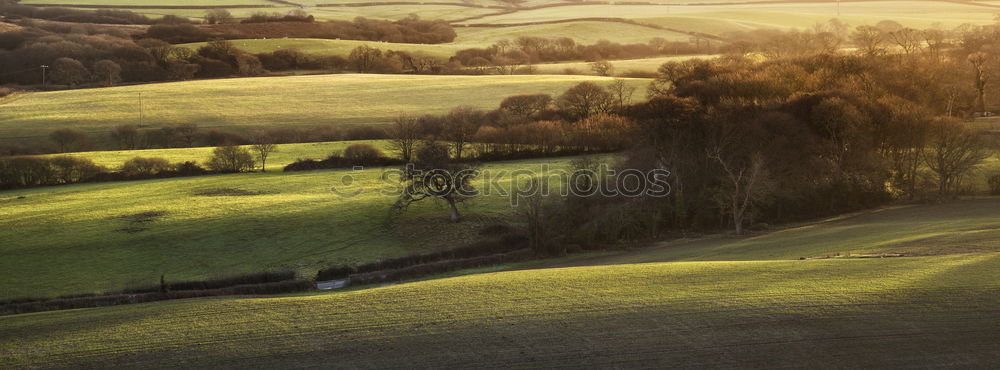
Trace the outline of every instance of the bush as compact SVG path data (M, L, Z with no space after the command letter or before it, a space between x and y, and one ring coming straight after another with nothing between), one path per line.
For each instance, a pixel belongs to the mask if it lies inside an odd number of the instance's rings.
M384 156L380 150L369 144L352 144L345 149L343 156L348 161L353 164L362 165L373 161Z
M121 172L123 176L131 178L142 177L149 177L172 169L171 165L166 159L160 158L153 158L138 157L127 160L123 165Z
M247 148L232 146L217 147L213 152L213 156L209 159L208 164L209 168L217 172L228 173L248 172L254 169L256 162L253 156Z
M314 288L313 282L306 280L290 280L258 284L239 285L215 289L197 290L182 290L163 293L158 291L146 293L125 293L99 296L86 294L43 300L36 300L28 299L0 302L0 315L14 314L69 309L98 307L129 304L146 303L166 300L231 295L246 295L279 294L306 291Z

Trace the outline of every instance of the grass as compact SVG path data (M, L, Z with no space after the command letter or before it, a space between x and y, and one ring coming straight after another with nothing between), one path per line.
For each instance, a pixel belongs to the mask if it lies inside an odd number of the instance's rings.
M37 143L47 141L47 135L56 129L73 127L103 138L114 125L137 124L139 113L138 97L142 94L144 126L153 128L184 123L193 123L204 129L215 128L246 131L263 127L378 124L386 124L400 114L442 114L459 105L466 105L484 109L494 109L504 97L521 93L539 93L560 94L574 84L585 81L609 83L612 79L580 76L445 76L337 74L322 75L205 80L51 92L25 93L0 101L0 143ZM628 82L639 89L636 96L643 96L648 80L635 79Z
M681 56L675 56L622 60L615 60L609 61L614 67L613 73L617 75L633 72L656 73L659 67L665 63L673 61L683 61L693 59L705 59L714 58L714 55L685 55ZM590 62L566 62L560 63L539 64L534 65L537 74L554 74L565 73L569 70L573 70L575 74L595 75Z
M112 169L120 168L125 161L137 157L154 157L167 159L171 163L194 161L204 165L212 155L214 147L199 147L195 148L184 148L108 151L79 152L53 155L49 156L67 156L87 158L102 166ZM275 152L270 154L267 161L267 171L280 171L287 165L299 159L322 159L337 151L342 151L347 147L354 144L364 143L371 144L381 149L389 155L388 142L379 140L364 140L360 141L344 141L311 143L279 144Z
M340 170L286 173L271 172L64 186L0 192L0 261L0 299L25 296L53 296L71 293L94 292L155 283L161 274L172 280L198 279L271 269L296 269L310 278L321 268L336 264L364 262L454 247L476 238L480 227L509 221L511 214L508 197L493 190L461 207L467 221L456 226L447 223L447 206L429 200L415 205L397 222L389 222L389 207L396 198L379 193L398 184L391 177L382 179L382 169L372 168L361 171ZM481 177L479 188L485 192L488 184L510 186L510 170L539 168L543 164L559 169L570 159L549 159L533 161L497 162L484 167L496 177ZM333 188L343 191L364 190L360 195L340 197Z
M282 39L249 39L232 41L236 47L254 53L271 52L282 49L294 48L306 53L316 55L331 55L348 56L353 49L362 45L366 45L386 51L390 50L405 51L420 55L429 56L446 60L465 47L461 45L445 44L413 44L378 42L367 41L296 38L286 38ZM192 43L179 45L196 49L207 43Z
M846 258L797 261L756 248L717 254L710 240L701 261L677 261L677 256L659 255L665 262L629 264L609 259L589 261L596 265L479 274L347 292L297 294L281 297L225 297L0 317L0 361L15 366L98 366L112 363L132 367L194 366L203 367L291 366L390 367L551 367L555 366L632 367L696 366L701 367L980 367L992 365L1000 355L995 338L1000 290L1000 251L995 243L987 251L900 258ZM892 233L919 227L912 219L923 219L960 235L965 222L996 227L998 198L949 205L901 208L798 228L798 239L777 232L756 239L771 239L772 246L801 254L821 251L828 253L854 248L850 242L840 245L830 235L842 236L841 225L872 225L870 240L894 240ZM961 245L961 241L934 241L938 250ZM732 257L755 260L734 261Z

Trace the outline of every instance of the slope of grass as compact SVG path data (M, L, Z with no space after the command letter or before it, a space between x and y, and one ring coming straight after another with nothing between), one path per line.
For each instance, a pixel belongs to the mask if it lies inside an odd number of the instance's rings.
M0 317L0 361L15 366L72 366L299 367L311 366L364 367L543 367L566 366L597 367L933 367L937 366L986 367L1000 358L995 336L1000 324L996 319L1000 294L1000 253L967 256L855 260L741 262L687 262L567 268L483 274L344 293L295 295L290 297L201 299Z
M568 37L584 44L592 44L602 40L607 40L622 43L644 43L655 37L659 37L674 41L688 41L691 37L686 34L622 23L585 21L564 23L522 26L500 27L456 27L457 36L456 43L485 47L503 39L513 40L521 36ZM494 23L484 19L465 22L467 23ZM559 19L575 18L570 15ZM613 12L602 16L615 16ZM500 23L520 23L519 22L497 22Z
M197 162L204 165L212 155L214 148L210 147L198 147L196 148L184 148L108 151L79 152L63 154L54 154L48 156L70 156L90 159L99 165L112 169L120 168L125 161L138 157L153 157L166 159L172 163L191 161ZM387 141L377 140L362 140L360 141L343 141L310 143L278 144L276 150L269 155L267 163L267 171L280 171L287 165L299 159L322 159L337 151L342 151L347 147L354 144L370 144L383 150L388 156L393 154L388 152Z
M383 178L383 169L221 175L128 182L73 185L0 192L0 292L0 299L24 296L52 296L71 293L94 292L155 283L161 274L172 280L197 279L270 269L296 269L311 277L318 269L335 264L355 263L455 247L476 237L480 227L506 221L512 215L507 196L488 186L509 186L514 169L561 168L569 159L490 163L478 183L484 195L461 206L467 221L457 225L447 223L447 207L431 200L416 204L397 222L389 222L389 207L396 199L382 190L396 190L398 177Z
M673 61L678 62L693 59L706 59L717 57L713 55L683 55L679 56L658 57L641 59L613 60L609 61L614 67L614 74L619 75L631 72L656 73L659 67L665 63ZM595 75L590 62L566 62L562 63L558 63L538 64L533 66L538 74L557 74L572 71L577 74Z
M386 51L391 50L404 51L420 55L430 56L441 59L446 59L454 55L457 50L465 49L464 45L450 44L413 44L378 42L368 41L315 39L301 38L283 38L281 39L249 39L232 41L236 47L253 53L272 52L277 50L294 48L306 53L316 55L337 55L347 57L354 48L365 45ZM207 43L191 43L178 45L196 49Z
M0 142L36 143L46 141L48 133L59 128L74 127L103 137L113 126L138 123L140 92L142 97L145 127L155 127L192 122L202 128L217 128L241 130L278 126L311 126L337 124L384 124L401 114L441 114L461 104L489 110L495 108L504 97L521 93L539 93L559 94L572 85L585 81L609 83L612 79L580 76L443 76L339 74L333 75L246 78L209 80L21 94L13 98L0 101ZM635 79L628 82L643 91L649 80Z

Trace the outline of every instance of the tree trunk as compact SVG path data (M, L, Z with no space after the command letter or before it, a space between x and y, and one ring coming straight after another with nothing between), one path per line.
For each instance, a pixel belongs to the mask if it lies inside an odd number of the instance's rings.
M460 217L456 202L454 198L448 197L444 199L446 200L450 208L450 218L451 222L456 223L460 221Z

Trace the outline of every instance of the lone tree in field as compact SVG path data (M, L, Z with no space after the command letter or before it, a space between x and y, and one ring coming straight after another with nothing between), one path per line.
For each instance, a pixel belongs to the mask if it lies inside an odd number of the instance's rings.
M404 168L401 174L401 181L404 187L397 201L392 207L392 212L403 212L410 204L429 198L443 199L449 206L451 222L460 222L460 217L457 204L475 196L477 191L471 182L479 175L475 166L454 161L449 154L450 150L447 146L435 143L429 143L417 151L415 161Z
M227 173L245 172L250 171L255 167L255 160L249 150L245 148L237 146L224 146L215 148L213 155L208 162L209 168L215 171Z
M233 17L231 13L226 9L217 8L215 9L211 9L206 11L205 16L205 21L210 24L217 24L230 23L233 21Z
M614 71L614 65L607 61L602 60L590 63L590 69L596 74L600 76L611 76Z
M389 148L399 153L401 159L409 163L413 158L414 152L421 137L421 131L417 118L401 115L394 120L393 125L388 129L388 133L390 140L388 144Z
M266 173L266 161L270 154L277 150L277 145L273 143L273 139L265 133L258 132L251 136L251 141L252 139L251 149L256 153L261 165L261 171Z

